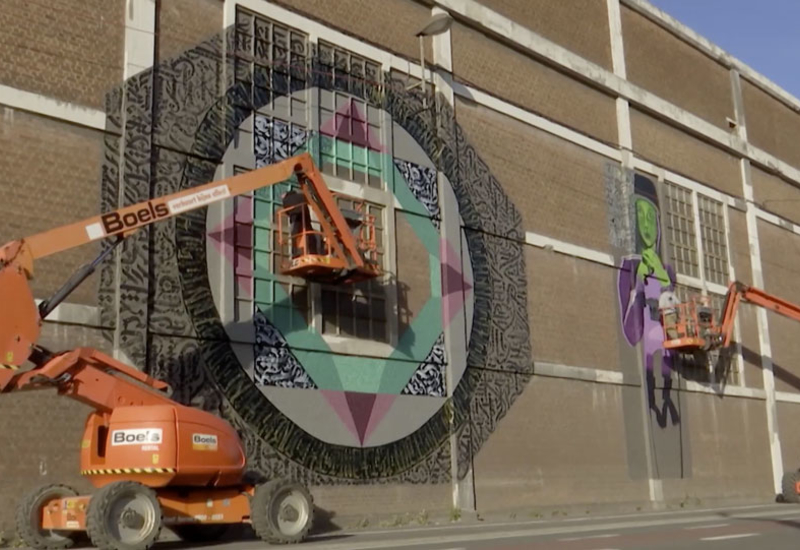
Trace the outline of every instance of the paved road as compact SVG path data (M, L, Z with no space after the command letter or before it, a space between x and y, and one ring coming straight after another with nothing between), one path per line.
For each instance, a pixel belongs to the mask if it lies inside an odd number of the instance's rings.
M614 550L633 549L656 550L678 549L701 550L750 550L756 548L768 548L772 550L793 549L800 547L800 506L787 504L770 504L756 506L640 513L589 518L568 518L557 520L521 521L498 523L483 522L374 531L340 532L316 536L294 549L315 550L557 550ZM210 550L258 550L270 547L255 540L219 544L189 545L167 542L158 545L153 550L175 550L200 547Z
M521 521L505 523L484 523L328 534L312 539L298 548L313 550L380 550L389 549L428 550L615 550L630 549L751 550L758 547L779 550L800 548L800 506L783 504L719 509L699 509L674 512L644 513L588 518L569 518L552 521ZM254 550L268 547L255 541L247 541L208 547L217 550ZM174 549L180 546L169 544Z

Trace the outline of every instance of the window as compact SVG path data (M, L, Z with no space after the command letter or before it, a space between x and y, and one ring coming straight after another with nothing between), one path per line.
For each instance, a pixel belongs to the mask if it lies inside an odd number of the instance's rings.
M237 7L235 37L235 75L236 81L247 86L251 95L250 99L257 105L272 105L275 110L284 111L286 116L306 116L306 93L300 93L307 89L308 61L308 38L306 34L243 10Z
M699 277L699 271L694 218L691 191L687 190L676 185L665 182L667 202L667 235L669 240L671 261L677 273L693 277Z
M252 142L255 168L260 168L307 150L313 154L331 189L367 199L365 206L374 218L377 260L384 271L388 271L385 239L388 209L394 197L385 187L386 173L382 136L385 114L379 109L383 75L380 64L328 43L311 44L306 33L237 7L234 54L235 79L249 94L247 105L254 109ZM236 285L235 300L235 320L251 320L256 309L267 312L281 331L311 328L327 336L350 337L385 343L390 341L388 313L394 309L384 278L355 285L331 286L309 283L299 278L280 275L280 267L289 250L280 250L275 215L282 205L282 197L292 186L292 181L259 189L249 195L235 198L233 231ZM338 197L340 209L354 208L344 197Z
M372 280L342 287L323 287L322 292L322 334L353 337L381 342L388 342L386 288L383 280ZM383 207L376 204L366 203L370 215L374 217L377 260L382 269L385 270L385 263ZM336 200L341 209L353 209L352 202L340 197Z
M705 277L707 281L722 285L728 285L729 279L727 238L722 203L704 196L700 195L698 199Z
M323 172L378 189L382 188L382 166L379 153L381 149L381 115L377 102L381 86L381 74L378 64L322 41L319 44L319 70L322 79L319 98L320 112L321 159Z
M715 320L720 323L729 276L729 264L724 204L701 193L693 191L665 181L667 204L667 231L669 239L670 255L680 283L676 286L676 294L681 302L688 302L694 297L706 295L711 306ZM680 364L689 368L683 374L700 381L710 382L724 380L728 383L739 385L743 383L741 356L725 356L717 351L708 354L703 365L697 363L702 356L694 357L684 354L680 358Z
M323 41L319 41L318 48L318 72L320 76L320 89L335 89L345 92L362 99L373 106L378 104L382 90L382 75L379 64Z
M381 159L379 154L381 129L379 111L365 102L342 93L320 90L320 144L323 172L341 178L381 189L383 180Z

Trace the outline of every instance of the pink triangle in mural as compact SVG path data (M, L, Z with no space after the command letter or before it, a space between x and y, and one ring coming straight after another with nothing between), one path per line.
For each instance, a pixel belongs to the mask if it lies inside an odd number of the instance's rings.
M335 114L320 127L320 133L352 143L359 146L383 152L384 148L378 136L367 123L365 115L356 102L350 100L339 108Z
M363 444L365 438L365 434L372 414L373 408L376 398L376 394L372 393L350 392L345 392L348 405L359 437L359 441Z
M393 394L377 394L368 425L367 425L364 437L364 441L368 441L370 436L386 415L389 410L396 399L397 395Z
M353 435L356 439L361 440L358 433L350 408L346 392L331 390L320 390L323 395L343 423Z
M234 216L229 216L208 233L208 238L214 246L218 253L229 262L232 264L234 263Z
M446 328L463 306L464 302L473 286L467 281L461 266L461 260L448 241L443 238L440 242L440 248L442 268L442 298L443 320Z

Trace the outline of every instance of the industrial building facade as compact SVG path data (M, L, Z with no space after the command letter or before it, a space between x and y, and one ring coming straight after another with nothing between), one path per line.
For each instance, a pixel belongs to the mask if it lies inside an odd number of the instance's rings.
M0 238L11 240L127 205L268 165L300 152L311 152L331 189L362 199L373 218L382 279L352 286L325 286L281 274L275 214L287 185L266 188L153 226L136 234L45 323L43 344L56 349L93 345L170 383L176 400L217 412L236 426L246 446L251 467L269 475L290 475L309 483L319 506L342 518L461 511L524 513L604 504L644 508L693 501L772 499L785 471L800 467L800 440L791 428L800 416L800 343L795 322L746 304L738 314L733 355L701 362L666 350L653 303L671 289L682 299L705 294L718 311L731 280L738 280L799 303L800 219L795 204L800 196L800 102L643 0L112 0L41 2L11 0L0 5L0 29L7 54L0 61L0 131L2 183ZM79 441L87 408L46 392L2 397L1 525L9 527L15 500L34 486L55 481L88 487L78 474ZM33 285L42 300L101 249L88 246L40 261ZM418 32L442 12L453 20L444 31L422 38L423 72Z

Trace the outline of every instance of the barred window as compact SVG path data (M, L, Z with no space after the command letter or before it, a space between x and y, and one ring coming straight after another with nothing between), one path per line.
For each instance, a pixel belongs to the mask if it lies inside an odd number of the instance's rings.
M669 239L671 259L677 273L693 277L700 277L699 268L692 198L690 191L676 185L665 182L667 201L667 235Z
M327 42L320 40L318 46L319 76L321 80L321 88L330 89L335 88L349 93L364 100L371 105L377 105L382 88L382 78L379 64Z
M387 223L385 211L392 196L384 188L386 160L382 140L384 113L380 110L383 74L379 63L325 42L311 43L308 34L237 6L232 62L235 81L246 93L239 105L253 109L252 145L254 154L254 168L260 168L305 151L312 152L332 192L341 191L367 198L366 209L374 218L378 262L384 272L391 272L385 248ZM393 308L384 277L354 285L327 286L280 274L281 265L287 258L288 250L281 250L276 215L282 206L282 196L294 185L292 180L234 198L233 241L236 320L251 320L255 310L268 311L282 331L311 327L326 336L333 335L390 342L388 314ZM340 208L353 208L344 197L338 197ZM360 184L361 191L354 191L349 182Z
M386 290L383 281L373 279L352 285L337 287L323 287L322 292L322 334L348 336L388 343ZM385 269L384 221L384 208L378 204L366 203L369 215L374 216L377 259L381 269ZM353 209L352 202L339 196L336 201L341 209Z
M236 82L246 85L254 103L258 105L271 105L273 109L288 116L305 116L307 99L308 59L308 35L237 7L235 34L235 51L234 68Z
M728 254L723 207L722 203L704 196L700 195L698 201L705 276L707 281L723 285L727 285L729 281Z

